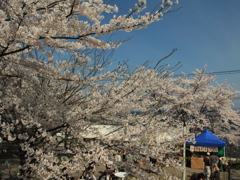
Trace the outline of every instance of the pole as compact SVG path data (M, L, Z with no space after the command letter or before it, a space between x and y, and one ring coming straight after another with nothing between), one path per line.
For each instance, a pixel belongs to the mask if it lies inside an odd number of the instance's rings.
M185 180L186 178L186 144L185 140L186 126L185 122L184 120L183 129L183 139L184 137L183 141L184 139L183 144L183 171L182 180Z
M230 144L230 164L232 167L232 144Z

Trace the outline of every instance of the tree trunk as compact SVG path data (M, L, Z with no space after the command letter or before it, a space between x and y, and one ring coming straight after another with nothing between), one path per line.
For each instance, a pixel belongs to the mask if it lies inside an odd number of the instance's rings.
M26 157L25 156L26 152L24 150L23 152L20 146L19 148L19 152L20 166L23 166L26 162ZM20 169L19 168L20 174L20 176L24 175L26 170Z

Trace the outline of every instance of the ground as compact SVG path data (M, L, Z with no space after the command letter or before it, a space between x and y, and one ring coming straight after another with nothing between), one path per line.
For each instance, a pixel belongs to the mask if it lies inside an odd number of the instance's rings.
M9 164L5 164L6 159L1 159L0 162L0 179L3 180L17 180L18 167L19 161L16 159L12 159L8 160L8 161L10 165L9 168L7 165ZM165 170L167 172L180 178L181 178L182 174L183 173L179 171L174 167L166 167ZM240 180L240 168L232 168L231 171L231 180ZM195 173L199 173L203 172L203 169L200 169L186 168L186 180L189 180L191 175L195 172ZM95 175L98 177L105 169L106 168L102 165L97 165ZM76 177L77 177L77 175L73 175Z

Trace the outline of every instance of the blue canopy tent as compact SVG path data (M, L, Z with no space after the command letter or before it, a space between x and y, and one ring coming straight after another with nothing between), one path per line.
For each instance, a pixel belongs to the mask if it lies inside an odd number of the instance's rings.
M195 137L194 140L196 142L186 142L187 148L189 148L189 152L194 152L195 155L197 155L197 157L191 157L191 167L194 168L200 168L202 169L204 167L203 156L205 156L207 152L211 152L213 154L221 156L225 156L225 151L226 141L216 136L211 132L208 130L204 130L201 134ZM200 157L202 158L197 158Z
M196 137L195 138L196 143L190 142L186 142L186 145L205 146L218 147L225 147L226 145L226 140L221 139L216 136L208 130L204 130L201 134Z

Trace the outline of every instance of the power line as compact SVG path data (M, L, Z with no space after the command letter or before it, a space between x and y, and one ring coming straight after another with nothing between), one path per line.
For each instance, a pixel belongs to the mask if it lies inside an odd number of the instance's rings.
M229 71L224 71L210 72L206 73L206 74L221 75L232 74L236 74L240 73L240 70L233 70ZM174 77L182 76L184 74L180 74L178 75L174 75ZM186 74L184 75L191 76L195 74L192 73L190 74Z
M236 74L240 73L240 70L232 70L230 71L223 71L211 72L205 74L219 75L235 74ZM186 74L184 75L191 76L195 74L192 73L190 74ZM237 97L233 100L240 100L240 97ZM181 75L179 74L180 75L176 75L172 76L175 77L182 76L182 73Z

